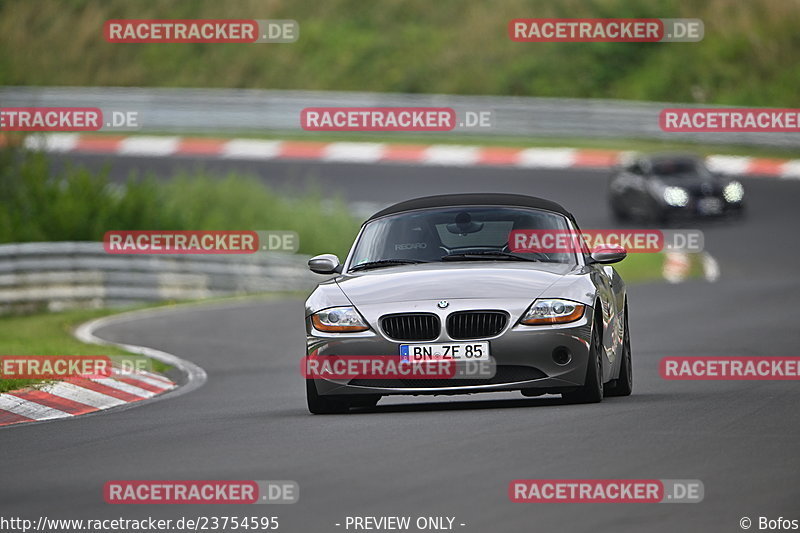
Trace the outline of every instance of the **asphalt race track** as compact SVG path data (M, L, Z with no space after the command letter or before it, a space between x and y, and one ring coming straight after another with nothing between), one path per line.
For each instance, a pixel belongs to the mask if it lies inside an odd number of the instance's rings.
M635 384L632 397L608 399L598 405L570 406L553 397L526 399L516 393L452 397L384 399L376 409L346 415L314 416L307 412L298 362L304 347L301 301L266 300L185 309L98 330L100 337L159 348L201 365L208 373L208 383L190 394L119 412L0 430L1 461L0 514L5 516L79 518L279 515L282 532L342 532L345 516L454 516L457 532L738 531L740 517L798 518L800 415L798 382L664 381L658 375L658 360L665 356L726 355L796 356L800 338L797 307L800 296L798 277L799 180L744 179L750 210L742 222L696 224L705 231L706 247L721 264L720 281L636 285L629 290ZM213 170L248 169L275 187L298 190L311 180L351 201L383 204L418 195L468 191L522 192L552 198L572 210L584 228L611 228L605 202L606 172L332 164L293 162L251 163L130 158L114 160L110 171L119 180L135 167L168 177L183 163L188 168L204 165ZM114 506L103 503L102 485L112 479L227 479L296 480L300 486L299 504L268 506ZM705 485L705 500L697 504L514 504L507 497L509 481L521 478L700 479ZM80 155L69 159L95 166L103 159Z

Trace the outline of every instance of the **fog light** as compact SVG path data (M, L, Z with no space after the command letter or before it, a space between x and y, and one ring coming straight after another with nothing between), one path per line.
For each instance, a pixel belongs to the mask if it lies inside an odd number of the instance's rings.
M687 205L689 201L689 195L687 190L681 187L670 186L664 189L663 196L666 203L671 206L678 207L683 207Z
M743 199L744 191L742 184L736 181L731 181L733 182L728 183L723 190L723 195L725 199L728 203L735 203L739 202Z
M567 348L563 346L559 346L553 350L552 355L553 361L557 364L561 366L566 365L571 362L572 358L571 351Z

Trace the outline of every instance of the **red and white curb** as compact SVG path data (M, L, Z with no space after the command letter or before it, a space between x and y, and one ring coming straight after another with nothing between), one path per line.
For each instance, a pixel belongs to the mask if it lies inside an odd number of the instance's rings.
M32 387L7 393L0 394L0 426L20 423L55 419L84 414L143 400L175 388L176 383L158 374L140 371L135 373L115 374L111 377L101 378L78 377L52 383L36 388Z
M610 150L563 148L520 148L477 146L401 144L397 143L290 141L246 139L223 139L137 135L129 136L91 135L67 133L51 133L27 137L24 142L29 149L58 153L111 154L125 156L165 157L182 156L200 156L239 160L310 160L355 163L401 163L437 166L491 166L525 168L587 168L604 169L618 164L629 152ZM800 159L774 159L719 155L707 156L707 163L712 171L739 176L766 176L786 178L800 178Z
M688 279L693 260L699 260L702 270L704 279L709 282L715 282L719 280L721 274L721 270L718 262L709 252L703 252L699 255L681 251L672 251L664 253L664 263L662 269L662 277L668 282L673 284L682 283ZM695 257L699 257L699 259L692 259Z
M685 280L690 272L691 262L691 258L689 254L685 252L666 252L662 272L663 278L670 283L679 283Z
M148 402L184 394L202 386L208 377L201 367L166 352L147 347L107 341L95 335L97 329L114 324L151 317L169 311L161 309L149 309L120 314L91 321L79 326L75 332L75 337L85 343L119 347L131 353L147 356L177 368L185 377L185 382L180 385L162 375L145 371L120 373L115 371L111 377L98 378L94 377L73 378L36 387L0 394L0 427L24 423L39 422L88 414L112 408L118 410Z

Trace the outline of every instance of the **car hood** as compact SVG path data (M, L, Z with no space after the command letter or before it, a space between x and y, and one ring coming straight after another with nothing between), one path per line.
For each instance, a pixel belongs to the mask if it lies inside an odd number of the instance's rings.
M351 302L357 306L362 305L430 299L434 300L517 298L535 299L546 289L565 275L579 268L575 265L556 263L491 262L481 261L426 264L382 268L340 276L337 280L338 285Z

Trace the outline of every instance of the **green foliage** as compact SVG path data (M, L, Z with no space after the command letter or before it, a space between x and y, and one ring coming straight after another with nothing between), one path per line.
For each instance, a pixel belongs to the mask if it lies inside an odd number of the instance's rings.
M300 197L287 197L270 190L253 177L232 174L221 179L201 174L179 176L172 181L158 182L151 178L139 179L132 177L123 185L111 183L104 174L96 175L83 168L69 167L53 175L45 155L14 148L0 149L0 243L38 241L100 241L108 230L293 230L300 235L300 253L313 254L329 252L345 255L358 229L358 223L350 214L343 202L336 200L323 201L321 193L308 193Z
M686 0L509 0L470 3L462 0L227 0L129 2L124 0L30 0L0 3L0 69L0 85L26 85L214 87L516 95L562 97L594 97L784 107L800 107L800 31L800 3L792 1ZM300 40L291 44L110 44L102 39L103 22L113 18L147 19L216 18L295 19L300 25ZM506 29L511 18L552 18L625 17L698 18L705 22L705 37L701 43L518 43L510 40Z

